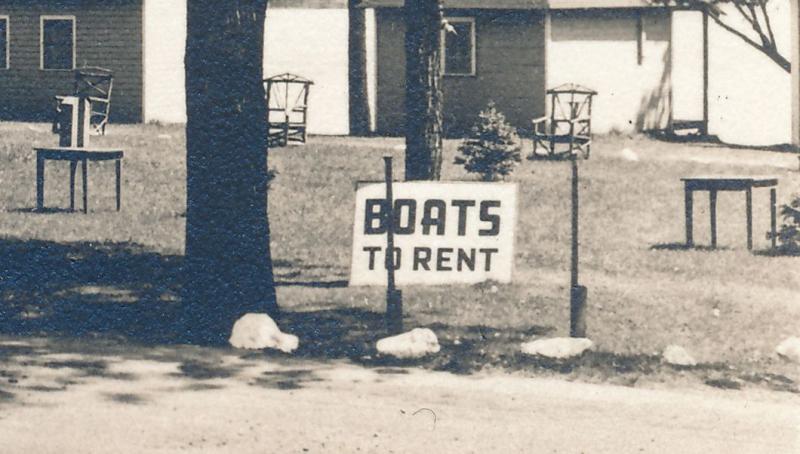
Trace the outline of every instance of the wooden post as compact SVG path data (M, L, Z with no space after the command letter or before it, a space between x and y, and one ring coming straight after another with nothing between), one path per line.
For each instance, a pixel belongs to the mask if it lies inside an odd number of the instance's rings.
M752 210L752 188L747 186L746 193L746 213L747 235L747 249L752 251L753 247L753 228L752 223L753 219Z
M710 207L709 206L710 215L711 244L712 249L717 247L717 208L716 210L717 202L717 190L711 189L709 192L709 197Z
M83 212L86 213L88 212L88 164L87 159L82 159L82 178L83 200Z
M771 245L772 249L776 249L777 245L777 210L776 203L777 199L776 188L772 187L774 188L770 188L770 206L771 236Z
M121 206L121 172L122 160L118 158L115 162L116 190L116 210L120 212Z
M587 293L587 289L579 284L579 229L578 225L579 221L579 180L577 154L572 152L572 145L570 145L572 174L572 194L571 201L572 208L571 231L572 235L571 242L571 276L570 299L570 337L586 337L585 309Z
M394 216L392 185L393 181L392 170L392 156L384 156L386 192L386 204L385 217L387 236L387 246L385 256L385 264L387 271L387 300L386 323L388 334L397 334L403 332L402 292L395 287L395 265L394 242L395 214Z
M684 182L685 200L685 219L686 241L686 247L689 248L693 247L693 192L689 186L689 182Z
M36 197L37 210L42 211L44 207L44 186L45 170L44 165L45 161L43 157L41 156L39 151L37 151L36 164L36 187L37 193Z
M703 37L702 41L703 49L703 103L703 117L702 134L706 137L709 133L709 30L708 11L703 9L702 17Z
M70 210L74 212L75 206L75 176L77 168L77 161L73 160L70 160L70 174L69 178L70 190Z

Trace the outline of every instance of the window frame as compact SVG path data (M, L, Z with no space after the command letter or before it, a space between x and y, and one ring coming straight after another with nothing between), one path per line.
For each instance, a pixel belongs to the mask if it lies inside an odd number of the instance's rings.
M39 69L43 71L74 71L76 68L77 23L75 15L40 15L40 22L39 44L40 64ZM44 29L45 21L50 21L52 20L68 20L72 22L72 63L71 68L44 68Z
M5 62L0 63L0 70L5 70L10 69L10 16L0 14L0 21L5 20L6 24L5 35Z
M444 16L448 24L463 23L470 24L470 63L471 65L469 73L451 73L447 72L446 63L446 47L447 31L442 29L441 36L441 59L442 75L448 77L475 77L477 74L477 29L475 17L461 16Z

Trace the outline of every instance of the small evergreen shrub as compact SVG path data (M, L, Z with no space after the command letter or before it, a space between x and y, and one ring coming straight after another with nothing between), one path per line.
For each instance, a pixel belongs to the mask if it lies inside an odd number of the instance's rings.
M494 103L490 102L485 110L480 112L478 121L471 129L469 136L465 138L458 148L459 155L455 158L455 164L463 165L467 172L478 174L483 181L497 181L512 173L517 164L521 161L521 141L514 127L508 124L504 115L497 110Z
M800 195L795 195L793 199L788 205L784 205L781 209L781 214L783 218L783 223L777 233L776 236L782 250L788 253L800 253ZM768 233L768 238L772 235Z

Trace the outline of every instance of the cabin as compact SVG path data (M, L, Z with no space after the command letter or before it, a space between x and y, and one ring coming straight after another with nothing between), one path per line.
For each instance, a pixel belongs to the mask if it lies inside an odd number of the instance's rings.
M142 0L63 0L57 1L1 0L0 5L0 120L47 120L51 118L54 104L53 96L72 93L74 81L74 69L83 66L98 66L114 70L113 102L110 113L111 122L138 122L143 120L143 51Z
M445 14L457 33L445 36L445 127L455 136L470 126L478 112L491 100L522 130L545 111L544 90L571 81L597 90L594 130L600 132L628 132L663 128L676 123L705 121L709 132L731 143L762 145L800 141L799 75L791 76L741 40L710 21L705 34L708 58L704 58L702 13L657 7L649 0L444 0ZM187 0L0 0L0 120L50 120L53 96L71 91L74 67L105 66L116 73L110 122L185 122L184 61ZM266 17L264 74L298 73L315 81L310 94L308 129L311 134L348 134L348 0L270 0ZM402 135L404 70L402 0L360 0L366 15L367 84L372 130L385 135ZM797 0L771 0L768 5L781 53L799 61Z
M523 130L530 129L530 120L546 113L545 93L548 88L571 82L593 88L601 94L596 98L594 126L598 132L624 132L667 128L671 119L671 10L644 0L552 0L548 1L498 0L490 2L471 0L445 0L444 16L455 32L443 33L443 57L444 125L448 135L460 135L471 126L480 110L492 100L513 125ZM380 134L401 134L404 127L403 111L405 63L403 41L405 32L401 0L364 0L363 6L375 9L377 82L376 99L376 129Z
M53 96L71 92L74 81L74 69L86 66L98 66L114 71L114 80L110 118L111 123L157 122L170 123L186 122L183 55L186 41L186 0L0 0L0 120L33 121L50 121L53 111ZM271 0L268 7L265 55L265 76L287 72L298 73L315 81L309 102L313 106L309 120L309 131L316 134L348 134L347 79L347 0Z

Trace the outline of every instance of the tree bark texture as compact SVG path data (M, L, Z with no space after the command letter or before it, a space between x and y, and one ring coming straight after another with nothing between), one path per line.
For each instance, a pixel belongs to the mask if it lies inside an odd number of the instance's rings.
M187 7L186 82L187 197L185 253L184 318L188 321L183 328L188 339L212 343L226 340L235 319L248 312L276 312L277 308L270 251L267 206L266 110L263 84L263 41L267 0L190 0Z
M439 180L442 161L442 123L443 95L441 87L441 36L442 10L440 0L405 0L406 33L405 38L406 74L405 118L406 128L405 180Z
M348 0L348 61L349 117L350 135L361 136L368 135L370 131L370 114L367 91L366 24L365 9L358 7L360 0Z

